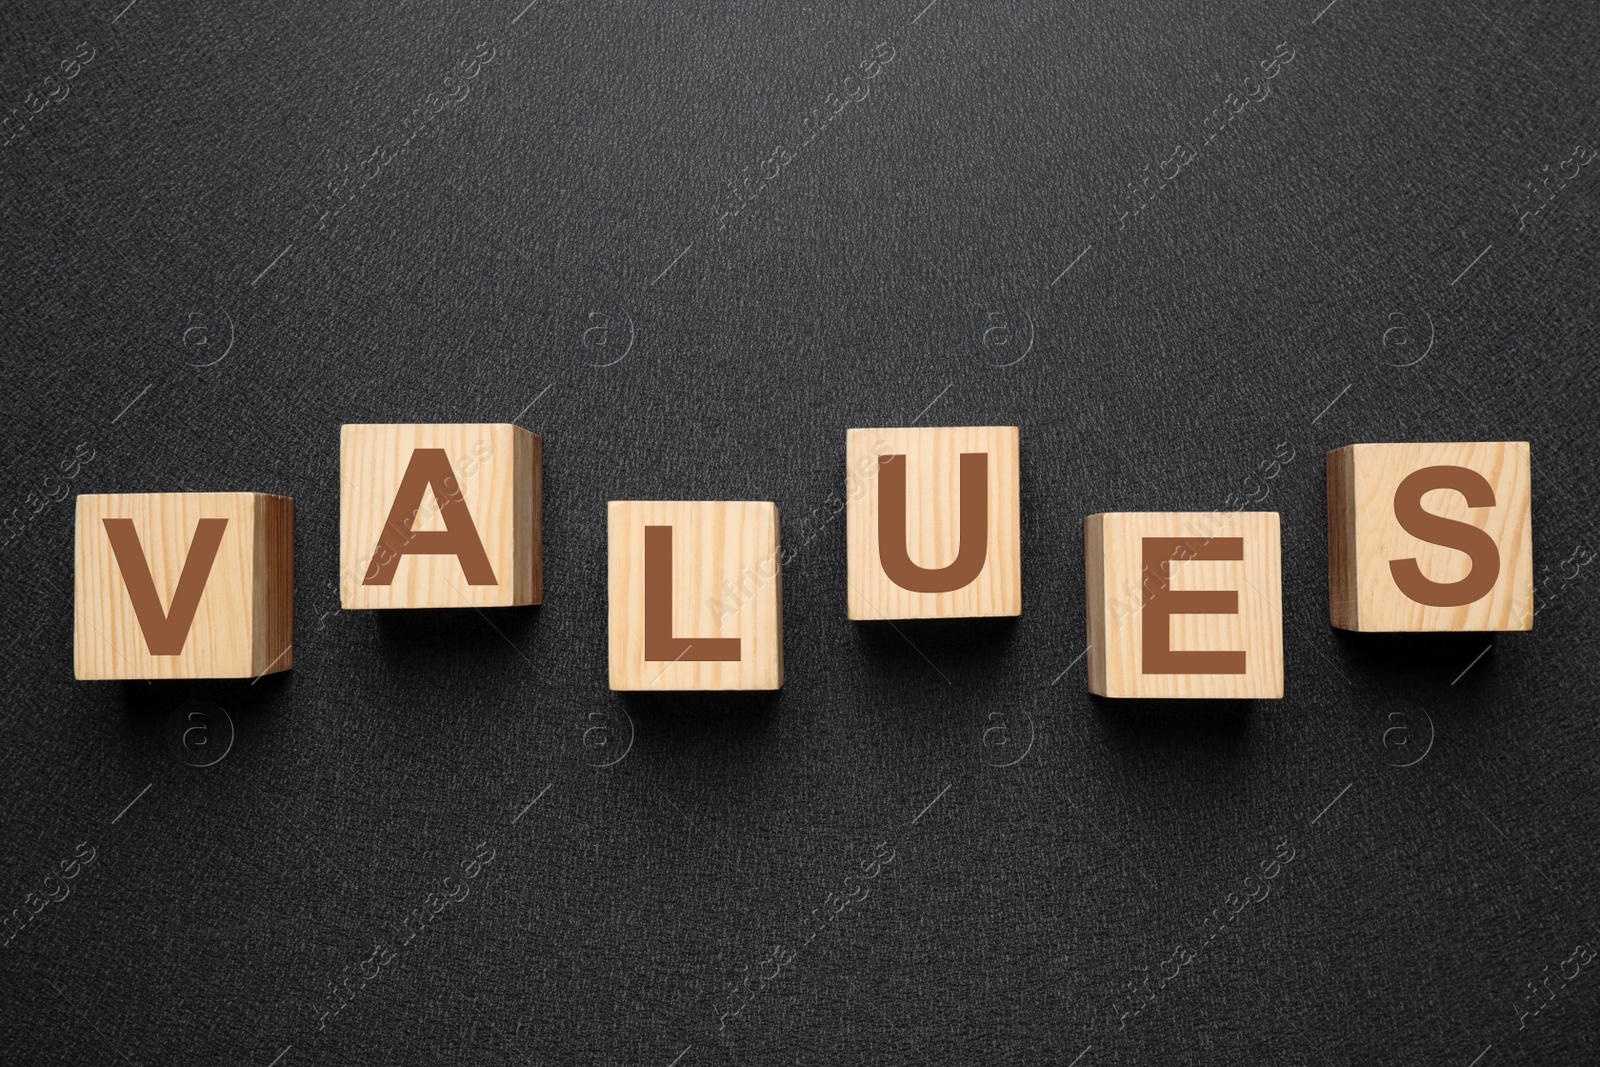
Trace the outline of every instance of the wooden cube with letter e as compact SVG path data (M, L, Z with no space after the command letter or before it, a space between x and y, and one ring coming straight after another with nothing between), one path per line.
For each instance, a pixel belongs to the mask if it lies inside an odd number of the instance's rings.
M345 609L489 607L532 605L542 601L542 441L537 435L511 424L384 424L342 426L340 508L341 604Z
M1334 627L1359 631L1519 631L1533 628L1533 589L1530 448L1526 442L1356 444L1327 453L1330 619Z
M608 507L609 688L624 691L716 690L774 690L782 687L781 572L777 505L769 502L611 502Z
M1276 512L1178 513L1102 513L1085 518L1088 689L1101 696L1131 698L1281 698L1284 691L1280 521Z
M1021 615L1019 431L1016 427L952 427L946 428L850 429L847 436L848 617L853 620L929 619Z
M286 496L240 492L79 495L76 506L74 650L75 676L81 680L137 679L248 678L289 669L292 663L294 501Z

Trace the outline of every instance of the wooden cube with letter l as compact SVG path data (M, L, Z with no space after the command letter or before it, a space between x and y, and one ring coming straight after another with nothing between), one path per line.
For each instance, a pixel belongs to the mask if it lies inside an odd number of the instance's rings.
M1360 631L1519 631L1533 628L1533 589L1530 448L1527 442L1355 444L1327 453L1330 620L1336 628Z
M340 507L341 603L345 609L489 607L532 605L542 601L542 441L537 435L511 424L385 424L342 426Z
M1096 695L1125 698L1281 698L1284 692L1280 522L1277 512L1186 513L1101 513L1085 518L1088 689Z
M777 507L771 502L611 502L608 507L609 678L612 691L773 690L782 687L781 566Z
M75 674L79 680L139 679L252 678L292 667L294 500L257 492L79 495L76 506L74 652Z
M1016 427L951 427L945 428L851 429L847 436L848 617L853 620L927 619L1021 615L1019 431Z

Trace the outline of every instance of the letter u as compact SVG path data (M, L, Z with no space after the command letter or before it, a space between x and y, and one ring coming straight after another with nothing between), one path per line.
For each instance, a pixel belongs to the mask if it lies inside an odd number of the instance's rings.
M939 593L956 591L973 582L982 571L987 556L988 520L988 453L961 453L959 471L959 548L955 560L943 568L931 569L918 566L910 560L907 545L907 480L905 455L884 455L879 458L879 554L884 571L894 583L912 592Z

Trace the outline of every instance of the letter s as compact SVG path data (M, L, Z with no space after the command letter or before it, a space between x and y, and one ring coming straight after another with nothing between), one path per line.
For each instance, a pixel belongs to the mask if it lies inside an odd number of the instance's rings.
M1499 549L1490 535L1479 527L1425 512L1421 502L1424 494L1435 489L1451 489L1461 494L1470 508L1495 507L1494 489L1481 474L1462 466L1431 466L1414 471L1402 480L1394 496L1394 513L1401 527L1414 537L1465 553L1472 560L1468 576L1451 583L1438 583L1424 576L1415 557L1389 561L1390 570L1400 591L1417 603L1434 607L1456 607L1470 604L1491 592L1501 568Z

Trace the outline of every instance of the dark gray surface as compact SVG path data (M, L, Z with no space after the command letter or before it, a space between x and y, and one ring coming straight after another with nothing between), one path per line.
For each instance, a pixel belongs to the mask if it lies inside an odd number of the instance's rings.
M85 840L97 858L0 953L0 1060L17 1064L668 1063L1596 1063L1600 967L1549 982L1555 1001L1522 1021L1531 983L1557 975L1580 941L1597 947L1594 611L1595 467L1595 166L1532 216L1532 193L1595 130L1599 12L1592 4L1276 2L1257 7L912 3L776 5L508 4L224 7L99 0L0 7L5 105L15 108L85 40L98 54L4 152L5 493L22 531L5 546L4 907L17 908ZM72 680L72 505L28 501L80 441L94 451L69 491L264 490L297 498L296 668L260 683L80 684ZM1287 699L1272 703L1116 705L1085 696L1081 517L1096 510L1219 509L1282 441L1295 451L1263 505L1283 512ZM1327 625L1322 452L1353 441L1530 440L1539 618L1532 634L1394 639L1336 635ZM546 604L523 612L340 613L336 599L339 424L519 419L545 440ZM842 483L845 429L913 422L1021 426L1025 614L1013 623L864 627L845 620L843 517L825 521ZM769 698L622 700L605 687L604 502L648 497L776 500L783 514L786 689ZM716 205L886 40L896 58L724 231ZM1129 182L1156 171L1283 41L1295 58L1149 207L1118 225ZM734 984L754 974L884 841L896 858L727 1028ZM169 716L190 698L224 706L237 733L225 759L202 768L168 750ZM465 98L394 155L405 116L482 40L497 51ZM1196 928L1287 838L1297 857L1226 933L1203 945ZM496 857L427 931L402 948L397 924L484 842ZM329 179L382 145L392 160L320 229ZM329 988L385 944L395 955L348 1007L318 1026ZM1130 985L1160 973L1178 943L1197 955L1142 1013L1123 1021Z

